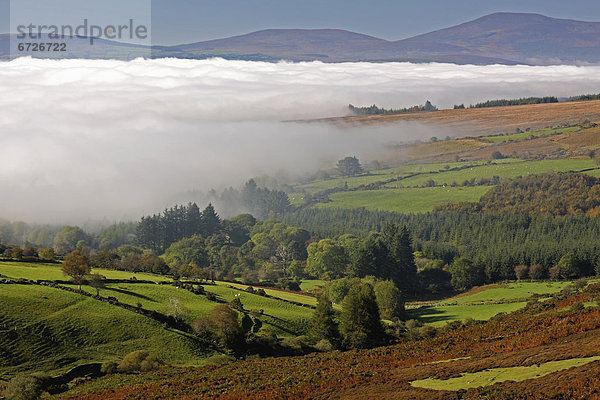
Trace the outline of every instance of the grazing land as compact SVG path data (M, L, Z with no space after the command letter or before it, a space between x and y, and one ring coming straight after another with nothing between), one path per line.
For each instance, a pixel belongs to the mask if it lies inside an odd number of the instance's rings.
M435 302L412 302L407 304L408 316L437 327L440 327L451 321L461 321L471 318L477 320L488 320L500 313L509 313L525 307L528 299L535 295L551 295L560 291L573 282L563 281L561 282L513 282L502 284L494 284L477 287L459 295Z
M571 126L587 121L600 121L600 101L567 102L503 107L443 110L434 112L393 115L356 116L325 119L336 124L376 124L398 122L416 122L450 128L467 135L477 136L513 132L518 128L522 129L531 128L532 130L543 129L554 126Z
M14 279L43 280L56 281L70 279L63 274L60 264L44 263L3 262L0 262L0 278L4 277ZM136 273L123 271L100 269L94 269L94 273L102 275L108 279L123 280L128 280L133 278L140 280L158 282L168 280L163 276L156 275L145 273Z
M172 329L166 329L158 322L146 317L94 299L52 288L34 285L15 285L0 285L0 349L0 379L4 379L18 372L41 372L51 375L63 373L78 365L117 359L137 349L147 349L170 363L188 365L202 363L205 358L213 352L207 349L206 345L189 335Z
M93 399L131 398L159 393L165 398L237 398L241 396L268 398L312 397L317 398L359 398L430 399L521 398L564 397L589 398L600 383L599 377L600 366L597 350L600 343L600 309L596 306L583 309L572 307L576 303L597 297L598 286L591 285L584 292L557 296L542 303L534 302L519 311L495 318L485 323L477 323L440 331L433 337L405 341L393 346L359 351L326 353L292 358L243 361L202 368L172 368L141 376L110 376L80 387L60 397L64 399L86 398ZM435 380L425 381L427 386L436 384L435 388L415 387L432 376ZM516 379L518 372L525 380Z
M373 210L392 211L404 213L421 213L433 210L436 207L450 203L457 203L467 201L476 201L485 193L490 189L486 186L478 187L444 187L405 189L391 189L336 193L330 196L331 202L325 203L319 203L314 207L321 208L365 208L369 210Z

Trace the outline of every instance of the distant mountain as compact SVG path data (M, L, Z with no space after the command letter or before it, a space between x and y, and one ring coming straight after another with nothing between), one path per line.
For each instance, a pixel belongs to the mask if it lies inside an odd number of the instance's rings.
M361 61L374 61L449 62L463 64L533 64L538 65L592 63L600 63L600 23L557 19L535 14L509 13L495 13L460 25L398 41L390 41L348 31L332 29L270 29L227 38L174 46L156 46L152 48L152 58L171 57L199 59L213 57L242 60L271 61L281 60L300 61L320 60L326 62ZM146 52L147 48L106 41L99 42L97 47L84 46L85 37L71 40L74 57L100 58L130 59ZM8 58L7 46L8 35L0 36L0 57Z
M401 51L410 48L432 55L447 55L452 52L457 56L497 57L522 63L537 64L548 64L585 62L600 63L600 23L550 18L539 14L495 13L463 24L396 42L395 46Z

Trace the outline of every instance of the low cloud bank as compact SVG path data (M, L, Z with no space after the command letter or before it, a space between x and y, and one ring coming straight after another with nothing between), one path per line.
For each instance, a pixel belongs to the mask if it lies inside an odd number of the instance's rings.
M450 107L456 103L469 104L489 99L552 95L565 96L600 91L600 67L459 66L450 64L366 63L325 64L321 63L273 63L215 60L137 60L129 62L112 61L20 59L0 64L0 157L1 217L44 222L75 222L106 217L110 219L133 218L165 207L181 193L236 186L254 175L283 172L292 176L310 172L343 156L354 154L363 159L375 158L390 143L433 136L444 137L447 133L412 124L402 124L377 127L344 128L323 124L284 123L280 121L346 115L348 103L360 106L374 104L396 108L421 104L428 100L441 107Z

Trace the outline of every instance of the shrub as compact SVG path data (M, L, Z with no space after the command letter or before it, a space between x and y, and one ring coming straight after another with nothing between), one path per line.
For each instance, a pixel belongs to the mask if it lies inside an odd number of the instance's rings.
M515 267L515 274L518 280L521 280L526 278L529 274L529 267L526 265L519 265Z
M584 278L579 278L581 279L577 279L573 284L573 288L574 286L575 290L580 291L584 289L587 285L588 281Z
M426 325L421 328L420 327L420 331L421 337L425 338L429 338L433 337L437 334L437 330L434 326L430 325Z
M101 373L106 374L112 374L116 372L117 372L118 366L117 362L111 361L106 361L102 363L101 368Z
M462 327L462 322L459 320L453 320L455 321L450 321L445 324L443 328L445 330L443 331L449 332L458 329Z
M333 351L334 347L331 343L331 342L326 339L322 339L314 345L315 349L321 352L326 352Z
M144 350L138 350L127 354L119 364L117 368L119 372L126 373L136 372L140 371L145 372L153 370L158 368L162 363L155 357L150 355L148 351Z
M541 265L538 264L530 266L529 271L529 276L530 278L535 280L544 279L546 276L546 268Z
M229 355L222 354L218 354L210 357L206 359L206 364L213 365L220 365L232 362L236 360L235 358Z
M212 341L214 335L208 318L198 318L193 321L192 325L192 329L195 334L199 337L208 341Z
M39 398L42 392L42 387L40 379L29 375L16 375L7 385L4 394L7 400L35 400Z
M241 325L244 332L250 332L252 329L254 322L250 316L246 314L245 313L242 317L241 321Z
M571 307L571 311L579 311L584 309L585 307L583 303L581 302L574 302Z
M229 305L232 309L237 310L243 312L244 310L243 304L242 303L239 297L236 296L229 304Z
M238 319L238 313L225 304L219 304L211 312L210 319L209 319L211 327L215 328L215 332L222 346L237 352L241 352L244 342L244 333Z
M210 301L217 301L217 297L214 293L210 292L206 292L205 297Z

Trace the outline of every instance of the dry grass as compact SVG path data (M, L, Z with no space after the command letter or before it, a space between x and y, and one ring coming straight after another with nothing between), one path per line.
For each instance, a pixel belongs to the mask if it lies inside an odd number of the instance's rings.
M555 126L567 126L579 124L587 120L594 122L600 121L600 100L596 101L555 103L517 106L454 110L444 110L436 112L393 115L369 116L359 116L324 119L328 121L339 124L356 124L385 123L401 121L407 121L438 125L453 128L458 132L468 135L478 135L509 132L513 132L518 128L525 130L526 128L539 129Z

